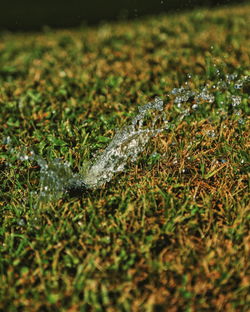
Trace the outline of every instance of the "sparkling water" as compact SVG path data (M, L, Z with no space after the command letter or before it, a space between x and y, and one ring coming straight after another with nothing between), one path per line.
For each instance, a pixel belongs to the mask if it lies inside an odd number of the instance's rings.
M136 161L139 155L145 148L151 138L176 125L186 117L196 113L203 104L212 105L216 102L215 92L226 94L228 105L232 107L236 116L242 117L240 108L242 100L240 95L231 94L232 87L237 91L243 87L245 82L249 82L249 76L245 76L240 78L236 75L227 75L224 80L220 78L217 83L210 86L207 84L196 89L189 87L188 83L181 87L173 89L166 97L167 100L172 102L178 114L173 121L167 119L165 105L163 100L158 98L151 102L139 107L139 112L130 123L118 130L111 141L103 152L93 159L89 165L85 168L84 173L80 174L73 173L69 163L62 162L60 159L46 160L37 155L31 151L23 150L19 155L19 159L24 161L29 160L36 161L40 167L40 201L49 201L59 199L63 194L67 193L71 194L82 193L86 190L99 188L112 179L114 175L124 170L127 163ZM214 137L216 133L209 131L208 136ZM9 137L4 140L9 143L11 140ZM242 123L243 118L239 118L239 123ZM191 79L191 74L188 78Z

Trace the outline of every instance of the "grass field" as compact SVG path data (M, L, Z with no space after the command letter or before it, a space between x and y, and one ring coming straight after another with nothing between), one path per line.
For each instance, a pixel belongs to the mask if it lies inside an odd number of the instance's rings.
M47 29L43 33L25 34L0 33L0 186L0 311L111 311L249 311L250 303L249 166L249 80L242 85L236 85L236 80L250 75L250 28L249 24L250 5L213 10L203 10L177 15L152 17L126 23L106 24L98 27L55 31ZM130 120L140 106L151 100L158 95L166 102L166 111L172 127L154 138L135 164L128 164L127 169L100 189L88 192L80 198L65 198L37 206L37 193L39 186L39 166L33 161L20 161L16 155L24 147L30 148L46 159L60 158L70 162L75 171L79 171L84 160L91 159L96 152L105 148L117 129ZM177 123L178 109L169 93L174 88L184 85L187 80L193 90L207 84L216 99L212 104L205 100L200 105L198 110ZM211 86L226 82L226 87L218 90ZM236 106L232 99L240 99Z

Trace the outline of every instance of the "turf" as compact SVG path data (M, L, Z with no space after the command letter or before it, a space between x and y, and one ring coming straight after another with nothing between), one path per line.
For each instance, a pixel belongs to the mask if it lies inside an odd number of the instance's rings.
M0 133L1 138L0 165L1 174L0 211L0 311L199 311L248 311L250 301L249 290L250 282L249 257L250 247L249 222L249 83L237 89L232 83L225 92L213 92L217 99L214 105L204 102L204 109L186 118L176 126L154 138L135 164L129 164L125 172L118 175L101 189L84 194L81 198L64 198L47 204L36 205L39 180L39 165L30 161L22 162L14 154L24 147L30 148L46 159L60 158L71 163L75 171L80 170L83 160L90 159L96 152L105 147L119 127L131 119L139 106L160 95L166 103L168 115L174 126L177 113L173 101L166 95L175 87L184 85L190 75L192 88L219 82L214 69L219 69L223 82L230 73L249 77L250 33L249 25L250 5L212 10L200 10L180 14L152 17L126 23L105 24L98 27L55 31L46 28L43 33L22 34L0 33ZM237 115L227 99L227 92L243 98Z

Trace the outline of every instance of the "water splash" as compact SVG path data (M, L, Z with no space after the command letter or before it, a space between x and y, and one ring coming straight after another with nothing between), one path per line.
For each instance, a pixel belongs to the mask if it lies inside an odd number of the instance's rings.
M156 97L155 102L151 102L139 108L139 114L132 120L131 124L124 127L116 133L114 137L102 154L95 160L93 164L86 173L84 177L85 182L88 187L94 188L98 187L112 179L113 175L124 170L126 163L127 165L128 160L135 161L140 153L143 151L150 138L158 134L164 130L167 125L167 121L164 119L163 108L163 101ZM151 126L149 129L149 122L145 127L144 123L146 119L147 115L150 111L154 116L151 121ZM160 118L163 123L163 126L159 128L155 127ZM160 114L156 113L163 112Z
M66 190L71 180L77 177L73 173L68 162L63 162L58 158L48 161L39 156L32 151L28 151L26 148L22 148L20 152L17 155L20 161L34 161L38 164L40 168L40 172L39 189L40 189L39 196L39 200L43 202L53 201L59 199Z
M151 102L139 107L139 113L132 120L130 124L126 125L117 132L105 150L96 157L85 169L83 173L79 174L73 173L69 163L65 163L58 159L47 161L37 155L33 152L22 151L19 156L19 160L29 160L36 161L40 167L40 193L39 197L40 201L46 202L59 199L65 192L70 194L79 193L89 189L95 189L100 187L111 180L114 175L124 170L127 163L135 161L143 150L151 138L165 130L176 125L186 117L196 113L201 106L204 110L203 104L212 105L216 102L216 92L220 91L228 96L223 99L228 102L228 106L233 106L236 116L240 111L242 97L229 92L233 86L236 91L242 88L245 82L249 82L249 76L245 76L239 79L237 75L227 75L225 79L220 78L216 84L211 85L207 84L196 89L192 88L186 83L184 87L176 88L169 93L168 97L179 112L175 119L171 122L167 120L164 108L164 102L158 98ZM213 136L212 132L207 134Z
M69 163L64 163L59 158L48 162L33 152L29 152L23 149L19 155L19 159L23 161L36 161L40 167L40 201L46 202L59 199L65 192L72 194L81 193L85 190L90 189L95 189L100 187L105 183L110 181L116 173L123 171L128 161L134 162L138 156L144 149L149 140L154 136L160 133L168 126L168 122L165 117L163 110L164 103L161 99L157 98L152 102L148 103L139 108L139 113L134 117L129 125L126 125L117 132L105 150L94 159L91 164L86 167L83 173L79 174L73 173ZM161 127L157 126L160 122Z

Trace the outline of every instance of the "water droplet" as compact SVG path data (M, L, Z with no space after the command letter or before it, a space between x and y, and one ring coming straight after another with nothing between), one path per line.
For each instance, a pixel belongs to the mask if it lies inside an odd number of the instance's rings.
M220 74L220 70L218 69L216 69L216 75L219 76Z
M208 132L207 130L207 135L212 138L213 138L217 135L216 134L214 130L209 130Z
M236 107L236 106L240 105L241 101L241 96L233 96L231 97L232 101L232 106Z
M16 223L20 226L25 226L26 224L26 222L24 218L22 218Z
M203 88L201 92L197 94L196 93L195 100L196 102L200 103L204 101L208 102L209 103L213 103L215 99L215 97L208 91L206 87L204 88Z
M24 161L29 160L29 156L25 154L24 155L20 155L19 159L22 161Z
M2 144L5 145L9 145L11 142L12 141L10 136L6 136L8 137L4 137L2 141Z
M226 79L229 83L237 79L238 75L239 74L227 74L226 77Z
M178 162L177 158L174 158L173 163L175 166Z
M234 88L237 89L241 89L243 85L243 83L235 83Z

